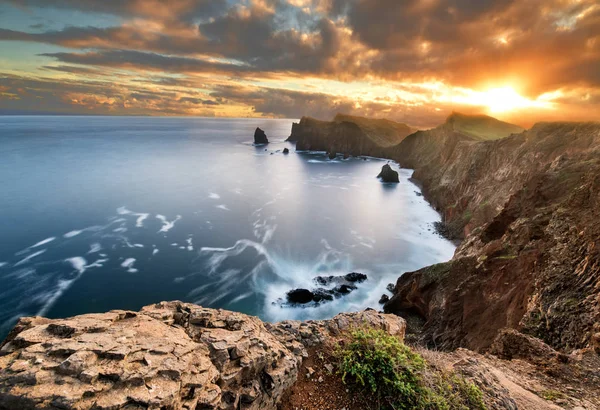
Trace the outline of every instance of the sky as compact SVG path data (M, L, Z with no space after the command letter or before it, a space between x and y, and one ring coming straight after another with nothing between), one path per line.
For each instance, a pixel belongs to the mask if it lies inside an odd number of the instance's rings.
M527 127L538 121L600 120L600 1L594 0L54 0L0 0L0 114L26 113L300 118L303 114L328 120L338 112L393 119L422 129L443 122L452 111L486 114Z

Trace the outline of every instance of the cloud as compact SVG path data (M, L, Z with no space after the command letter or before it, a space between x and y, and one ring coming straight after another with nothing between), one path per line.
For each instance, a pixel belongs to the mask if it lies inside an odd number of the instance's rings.
M460 89L481 90L509 85L531 100L551 95L558 108L576 118L593 118L600 86L600 6L596 0L480 0L237 0L102 0L4 0L37 18L49 9L86 13L85 26L74 26L72 20L52 25L53 31L29 22L0 30L0 40L50 44L62 47L30 57L43 61L30 80L40 81L40 71L69 79L62 91L45 79L41 94L50 86L52 94L29 101L35 107L43 106L42 98L60 100L59 109L81 109L115 113L129 112L179 114L222 114L297 117L306 113L324 117L343 111L379 116L386 115L409 122L423 124L442 119L449 110L460 108L448 102ZM12 87L0 101L0 108L22 104L35 93L32 88ZM389 84L391 94L405 86L408 97L390 97L381 85L376 92L368 88L370 84ZM110 16L110 26L94 23L94 16ZM12 73L21 71L17 60L8 63ZM558 114L553 112L532 113L541 118ZM163 95L156 93L157 87L170 90ZM324 83L330 89L314 91ZM348 92L339 83L345 81Z

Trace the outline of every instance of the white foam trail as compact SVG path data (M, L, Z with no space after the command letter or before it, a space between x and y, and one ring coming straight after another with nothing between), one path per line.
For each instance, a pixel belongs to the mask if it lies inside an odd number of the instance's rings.
M90 254L94 253L99 252L102 248L100 243L92 243L90 246L90 250L86 253Z
M117 213L120 215L130 215L137 216L136 223L136 227L143 227L143 223L145 219L147 219L150 214L148 213L141 213L132 211L123 206L117 209Z
M108 261L110 260L108 259L99 259L94 262L86 266L84 267L86 268L101 267L105 266L103 264Z
M64 238L71 238L80 234L84 231L82 230L75 230L68 232L63 235Z
M77 270L80 274L85 272L87 265L86 267L87 262L85 258L81 257L73 257L65 259L65 262L71 263L71 264L75 270Z
M217 206L215 207L223 210L230 211L230 210L225 204L222 204Z
M133 266L136 261L136 259L134 258L128 258L123 261L121 265L121 266L128 269L127 270L128 272L133 273L138 272L138 270L134 268L133 267Z
M156 218L162 221L163 225L159 231L157 232L167 232L174 227L175 223L179 220L181 219L181 215L177 215L176 219L172 221L168 221L165 216L158 214L157 213Z
M186 241L188 245L187 248L188 251L193 251L192 238L188 238Z
M39 247L40 246L46 244L55 240L57 238L55 237L50 237L38 242L30 247L31 248Z
M9 264L6 262L0 262L0 268L5 266Z
M244 294L243 294L231 300L230 303L232 304L247 298L253 295L255 293L253 292L249 292Z
M210 193L209 196L210 199L220 199L220 195L219 195L216 193Z
M46 252L45 248L44 250L41 250L34 253L17 262L14 266L19 266L25 263L26 263L33 258L38 256Z
M154 249L152 253L152 255L154 255L158 253L159 251L159 249Z
M132 246L140 248L144 248L144 245L142 244L135 244Z

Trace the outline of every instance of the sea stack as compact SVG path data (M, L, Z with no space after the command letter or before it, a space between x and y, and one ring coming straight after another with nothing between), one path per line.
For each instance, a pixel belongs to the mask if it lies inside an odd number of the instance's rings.
M387 164L382 167L381 173L376 177L381 178L382 182L393 183L398 183L399 181L399 177L397 172L391 168L389 164Z
M257 144L268 144L269 142L266 135L264 131L258 127L257 127L254 134L254 143Z

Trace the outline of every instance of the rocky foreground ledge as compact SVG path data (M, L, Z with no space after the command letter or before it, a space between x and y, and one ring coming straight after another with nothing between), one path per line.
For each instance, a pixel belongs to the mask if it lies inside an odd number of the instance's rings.
M71 318L54 320L38 317L22 318L0 347L0 409L25 409L40 408L63 409L274 409L286 390L295 383L303 358L308 356L307 349L354 326L368 326L382 329L403 339L406 325L402 318L369 310L357 313L344 313L325 321L286 321L274 324L263 323L260 319L236 312L203 308L199 306L175 301L146 306L138 312L116 310L107 313L82 315Z

